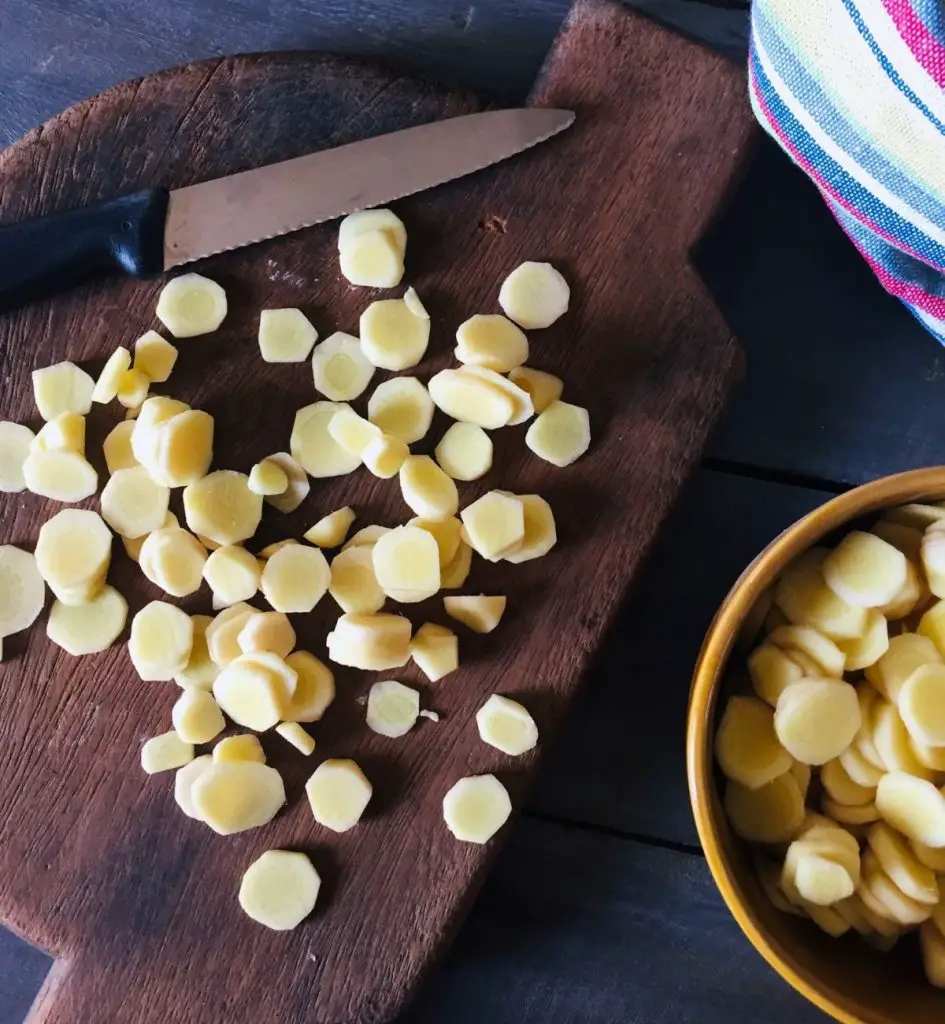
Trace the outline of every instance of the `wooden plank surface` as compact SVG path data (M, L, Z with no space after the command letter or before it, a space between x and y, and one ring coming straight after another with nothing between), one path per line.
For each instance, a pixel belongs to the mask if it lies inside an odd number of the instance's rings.
M825 207L813 186L772 144L766 142L714 238L706 243L697 262L746 350L747 374L710 449L712 455L741 464L805 477L856 484L878 476L945 461L945 351L896 300L885 293Z
M586 689L577 702L560 739L544 767L529 806L537 812L653 838L695 845L697 840L689 806L681 732L686 715L691 674L701 642L718 605L745 566L783 529L832 495L824 492L761 481L705 470L688 487L637 584L604 643Z
M564 373L571 397L595 409L596 445L564 478L511 442L499 443L494 478L466 491L463 504L502 479L548 495L558 514L561 544L551 558L503 574L500 566L470 582L509 593L524 636L518 644L479 644L459 686L439 688L429 699L447 718L397 746L353 726L362 713L353 699L370 681L341 672L342 705L317 731L322 756L354 755L376 784L372 815L348 836L329 837L314 828L303 800L264 831L225 843L173 812L168 785L124 778L143 736L165 728L173 692L137 685L121 649L73 666L35 631L18 651L26 686L0 691L0 719L6 723L0 765L6 816L0 831L0 910L16 927L62 957L34 1012L36 1022L145 1021L158 1015L205 1023L238 1007L243 1016L291 1017L304 1006L311 1021L387 1020L454 930L495 849L462 847L440 821L442 794L460 775L498 769L519 802L535 758L512 766L497 762L468 725L476 708L496 688L526 697L549 744L620 596L695 459L737 368L736 347L685 258L739 163L750 134L741 72L609 4L578 4L540 80L535 102L578 109L578 125L547 150L400 206L416 247L411 277L440 326L488 304L504 271L539 253L563 268L575 284L572 313L541 338L539 365ZM470 107L470 100L299 55L197 66L117 89L32 134L2 158L8 220L151 184L175 185ZM220 338L184 353L172 393L214 413L226 466L244 468L286 441L293 409L313 399L309 377L259 364L249 311L298 304L350 330L366 300L337 281L332 228L326 227L211 261L206 270L229 286L234 316ZM60 357L94 361L148 325L159 283L109 282L19 312L2 323L2 408L13 418L29 418L28 370ZM263 846L303 844L326 877L326 903L311 926L288 937L263 934L240 913L232 896L235 877ZM300 513L269 525L260 540L286 535L347 499L381 522L405 518L396 486L360 477L321 485ZM18 495L4 504L14 541L28 542L52 508ZM312 768L271 750L294 798ZM320 652L330 612L300 623L302 642ZM121 570L133 610L158 593ZM445 325L420 373L425 375L448 362ZM192 971L211 933L219 954ZM38 719L58 723L43 740L34 733ZM670 172L685 203L663 188ZM32 774L21 771L27 748L36 762ZM568 192L567 205L534 201ZM686 63L685 91L671 68ZM252 944L251 961L235 954Z
M721 900L701 857L656 849L625 840L522 819L450 955L402 1024L480 1024L484 1021L514 1021L518 1024L714 1024L820 1024L827 1019L788 986L749 947Z

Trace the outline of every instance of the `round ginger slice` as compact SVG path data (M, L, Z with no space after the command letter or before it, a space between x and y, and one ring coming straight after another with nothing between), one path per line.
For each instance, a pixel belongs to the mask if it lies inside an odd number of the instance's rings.
M185 742L172 730L151 738L144 743L141 750L141 763L143 769L148 775L181 768L194 760L194 746Z
M32 371L32 381L35 401L39 412L43 419L48 422L65 412L73 412L85 416L90 413L95 382L91 376L71 362L66 361Z
M96 492L98 485L98 474L82 455L73 451L47 450L30 452L21 466L26 487L32 493L64 503L73 503L84 500Z
M790 773L785 773L763 786L753 790L731 780L726 785L724 804L728 818L735 832L744 839L752 842L773 843L788 842L798 833L804 820L805 811L803 799L798 783Z
M412 455L407 457L400 468L399 477L402 495L406 503L417 516L433 519L444 519L455 515L458 511L459 497L455 482L428 456L418 456Z
M387 230L365 230L346 242L339 252L341 273L352 285L376 288L394 288L400 283L404 272L403 253Z
M243 626L238 636L237 641L242 652L247 653L266 651L285 659L295 647L296 639L295 631L286 615L279 612L260 612L250 617Z
M107 404L117 397L122 376L131 367L131 354L127 348L119 346L111 355L106 362L94 386L91 398L94 403Z
M362 454L362 458L365 466L372 474L382 479L388 479L399 473L404 463L410 454L409 448L406 443L396 438L384 435L367 445Z
M239 892L239 903L244 912L256 922L276 931L288 931L298 926L313 910L320 890L321 880L308 857L300 852L281 850L268 850L253 862L243 875Z
M333 673L326 665L308 651L300 650L292 653L285 660L287 666L297 674L296 688L284 710L283 719L288 722L302 722L309 723L321 720L325 712L335 698L335 685Z
M407 242L407 234L404 224L391 210L384 208L357 211L343 218L339 225L338 244L339 252L343 251L357 237L371 231L381 230L387 234L402 258L405 254Z
M522 505L524 516L524 535L519 545L502 556L503 560L516 564L544 556L555 545L557 538L555 521L550 505L537 494L515 496Z
M159 437L157 428L177 415L187 412L191 409L186 403L163 396L154 396L142 402L137 418L132 421L131 444L132 452L137 462L145 466L150 466L156 463Z
M399 738L411 730L419 717L420 697L419 692L397 681L389 680L375 683L369 691L366 710L366 725L374 732L389 738Z
M225 292L219 284L199 274L187 273L168 282L160 292L155 314L176 338L187 338L210 333L218 329L227 313L227 300Z
M716 760L725 776L751 789L757 789L788 771L794 760L780 743L774 729L774 713L768 705L753 697L733 696L727 703L715 739Z
M188 410L172 417L155 428L154 461L147 465L155 479L171 487L182 487L196 482L207 474L213 457L214 419L207 413L200 410Z
M363 418L349 408L339 409L329 422L328 431L333 440L346 451L362 460L364 450L372 443L383 437L381 429Z
M139 464L134 455L131 445L131 439L135 426L136 421L127 420L119 423L111 430L103 443L103 452L109 474L113 474L121 469L133 468Z
M128 648L132 662L141 679L145 681L168 681L187 667L193 643L194 626L191 618L179 608L161 601L153 601L140 610L133 618Z
M147 397L151 380L139 369L133 368L124 371L120 379L117 394L118 402L129 410L138 410Z
M534 412L539 415L554 402L560 399L563 391L563 383L560 378L547 372L524 366L520 366L512 370L509 374L509 380L517 386L528 393L532 401Z
M161 529L167 514L170 495L169 488L154 481L142 465L132 468L118 470L112 475L102 491L101 500L102 517L114 531L123 537L134 539Z
M459 667L458 638L452 630L434 623L427 622L418 629L411 642L410 651L412 659L431 682L435 682Z
M861 806L873 802L875 798L875 787L867 787L859 785L850 776L839 759L835 759L825 763L821 769L820 778L824 789L832 801L843 806Z
M261 732L271 729L283 719L283 713L289 705L297 680L293 678L289 687L284 671L294 674L279 658L257 653L250 655L241 655L227 664L221 671L213 683L213 696L220 708L238 725Z
M12 545L1 545L0 550L0 638L11 635L29 627L37 619L43 608L45 600L45 584L35 556Z
M461 539L458 550L452 561L441 569L441 589L460 589L465 583L471 570L472 558L472 547Z
M213 620L211 616L194 614L191 618L193 625L193 642L187 666L175 675L175 682L182 688L195 688L209 691L220 669L210 657L206 636L207 630Z
M466 364L460 368L459 372L468 378L476 378L505 393L512 400L513 408L513 413L507 424L509 426L519 425L534 416L534 409L528 392L518 387L508 378L484 367L473 364Z
M46 632L50 640L73 656L79 656L97 653L105 650L115 642L124 628L128 611L127 601L114 587L105 586L95 598L87 603L74 606L65 605L58 601L54 602L49 613Z
M508 553L512 553L522 544L525 534L525 515L523 503L515 496L501 491L490 491L461 512L460 517L466 530L468 542L478 554L491 561L497 561Z
M926 921L919 927L919 941L924 971L929 984L939 988L945 988L945 936L933 921Z
M261 572L257 558L240 545L225 545L218 548L210 554L204 563L202 573L204 578L217 598L229 605L247 601L255 595L259 587L261 576Z
M226 737L218 742L213 748L212 759L217 762L249 761L262 764L266 764L266 757L258 737L249 733Z
M587 409L557 400L538 415L526 433L525 442L529 449L540 458L558 467L567 467L588 450L591 438Z
M267 824L286 802L283 781L278 771L266 765L245 761L216 761L197 778L191 788L191 800L199 818L220 835L230 835Z
M864 669L876 663L888 649L889 641L888 623L882 613L875 609L868 609L864 635L854 640L841 640L837 642L846 656L846 670L852 672Z
M372 547L379 537L383 536L390 528L376 524L372 524L362 528L353 535L344 545L342 550L347 550L353 547L365 546L366 547Z
M74 452L85 457L86 418L76 413L66 412L46 423L31 443L31 452L39 452L56 450Z
M910 840L910 848L919 861L939 876L945 871L945 848L934 848L913 840Z
M289 485L288 476L278 464L269 459L264 459L253 466L249 475L248 486L255 493L264 496L284 494Z
M945 655L945 600L938 600L923 613L915 632L926 637L932 641L941 655Z
M391 379L378 385L368 402L368 419L385 434L402 441L409 445L422 439L430 429L434 410L434 403L427 389L416 377L405 376Z
M830 855L830 849L821 841L802 838L792 842L787 852L781 878L781 888L788 896L804 905L828 906L854 895L859 873L859 858L855 858L857 878L852 877L846 865Z
M846 665L846 656L839 646L829 638L812 627L785 625L772 630L766 641L789 653L800 652L812 658L825 676L841 678Z
M349 759L330 759L320 764L306 784L306 793L316 822L336 832L345 832L355 825L361 818L372 796L372 786L356 763Z
M385 594L400 603L416 603L436 594L440 585L440 562L438 545L432 534L416 526L403 526L389 531L377 541L372 550L372 558L375 578Z
M205 549L196 537L177 526L162 528L151 533L146 537L139 553L139 564L145 576L171 596L184 597L196 592L200 587L203 577L203 571L208 557Z
M222 546L238 544L252 537L258 528L262 514L262 497L253 493L248 486L248 479L244 474L229 470L218 470L185 487L183 493L184 512L188 527L193 533L205 536Z
M331 577L329 565L321 550L297 544L293 544L282 548L268 559L261 575L260 588L266 599L275 611L286 613L310 612L327 592Z
M913 842L936 848L945 847L945 796L930 782L896 770L883 776L877 787L876 807L882 819Z
M469 481L479 479L492 468L493 458L493 444L487 433L477 424L456 422L448 429L435 449L435 457L441 468L454 480Z
M256 609L247 604L240 602L222 610L206 628L206 637L209 655L215 664L222 668L240 656L242 652L238 643L238 636L249 617L258 613Z
M196 744L209 742L225 729L226 724L222 712L210 692L201 689L189 688L183 691L172 708L172 723L179 736L186 742Z
M919 924L931 917L932 911L931 906L917 902L905 894L890 878L880 865L874 852L870 848L863 856L863 879L862 888L868 890L878 904L885 908L887 915L900 924L906 926Z
M178 349L156 332L152 330L138 338L134 347L134 367L141 372L153 383L164 383L169 379L178 358Z
M873 709L872 722L872 736L876 750L888 771L906 772L919 778L930 778L932 774L918 759L910 739L909 732L896 706L880 700Z
M832 552L828 554L823 563L823 575L827 586L847 603L856 607L875 608L886 604L894 598L906 582L906 558L900 551L874 534L855 530L847 534Z
M351 410L349 405L325 401L313 403L297 411L290 440L290 450L293 458L313 478L325 478L352 473L361 463L361 458L341 447L329 433L329 424L336 413L343 409Z
M920 862L905 840L884 822L877 822L867 831L867 841L881 868L904 894L917 902L933 906L939 902L939 891L935 873Z
M748 657L748 670L754 691L760 698L773 707L776 706L782 692L789 686L804 678L804 672L799 664L785 651L769 642L765 642L756 648Z
M356 399L368 388L376 369L365 355L360 341L357 337L341 332L335 332L314 348L311 361L315 389L332 402L346 402Z
M866 677L879 693L894 703L898 702L901 689L907 679L920 667L932 664L943 664L942 657L933 641L926 636L906 633L890 638L887 650L874 665L867 667Z
M68 604L82 603L94 597L101 589L110 563L112 536L100 515L92 510L64 509L48 520L40 529L35 551L35 563L39 573L59 600ZM90 585L93 592L78 601L72 598Z
M377 300L369 305L361 315L359 323L359 332L362 350L365 356L373 366L392 371L399 371L415 366L422 360L428 346L430 331L430 318L425 315L418 315L417 305L403 298Z
M805 764L820 765L839 756L852 742L861 724L861 713L855 689L849 683L806 679L789 687L779 698L775 714L775 730L781 743L793 757Z
M327 637L329 659L337 664L368 670L380 671L405 666L410 656L411 626L409 620L399 615L384 613L346 613L339 618L334 629Z
M375 575L372 546L358 546L341 551L333 560L330 567L331 577L329 587L329 593L345 613L371 613L379 611L384 603L386 596Z
M935 663L921 666L912 673L902 686L899 694L898 709L911 737L919 743L932 747L945 747L945 664Z
M261 310L258 337L258 343L262 360L268 363L300 363L307 359L318 337L317 331L302 311L297 308L278 308Z
M25 426L11 421L1 421L0 426L0 492L15 493L23 491L26 486L23 470L23 466L30 453L34 437L32 430Z
M458 361L478 365L498 373L508 373L526 362L529 354L528 338L519 327L506 317L498 314L477 314L462 323L456 331L457 345L455 354Z
M448 829L458 840L483 845L496 834L506 822L511 814L512 806L508 791L493 774L464 777L453 785L443 798L443 816Z
M439 562L441 567L448 565L456 556L462 541L462 523L455 517L440 519L434 519L415 517L407 525L422 529L431 534L437 542Z
M537 744L538 738L537 726L528 710L518 702L497 694L492 694L476 714L477 728L482 741L510 756L519 756L534 748Z
M475 424L487 430L496 429L510 424L516 413L516 403L509 394L485 379L460 370L447 369L435 374L428 383L429 394L436 407L457 421Z
M792 624L812 626L834 640L855 639L862 636L866 627L866 609L850 605L826 586L821 570L826 553L820 549L812 549L800 557L782 574L775 587L775 602Z
M507 316L524 329L542 329L551 325L568 310L570 290L565 278L550 264L545 262L526 261L510 273L501 286L499 297L499 304Z
M482 634L490 633L496 628L505 611L507 600L504 596L495 596L477 595L479 596L443 597L444 609L449 616L461 622L475 632Z
M277 494L269 494L265 496L266 503L285 513L290 513L300 506L310 491L310 483L306 472L290 454L285 452L278 452L268 457L264 462L272 464L287 477L287 487L281 492Z
M175 774L175 784L174 795L175 801L186 816L196 820L201 820L193 804L191 793L194 783L213 762L211 755L201 755L177 770Z

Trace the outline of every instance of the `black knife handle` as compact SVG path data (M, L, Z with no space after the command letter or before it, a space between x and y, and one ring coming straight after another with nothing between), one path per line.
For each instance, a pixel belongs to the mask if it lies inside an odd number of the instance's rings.
M111 272L122 272L137 277L144 277L162 272L164 232L169 193L162 189L148 189L92 206L66 211L0 228L0 312L8 311Z

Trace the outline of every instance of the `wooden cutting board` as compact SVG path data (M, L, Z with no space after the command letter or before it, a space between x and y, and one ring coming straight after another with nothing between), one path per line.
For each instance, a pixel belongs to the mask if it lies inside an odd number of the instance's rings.
M494 635L461 637L463 668L435 685L424 685L413 666L396 675L423 686L423 704L442 714L397 741L367 731L360 702L374 676L340 669L337 701L314 731L319 749L307 760L274 735L263 740L271 761L284 772L290 805L268 827L225 839L181 815L173 801L171 775L144 777L137 755L144 738L167 729L176 686L138 681L123 646L77 661L46 641L41 625L5 643L0 685L0 918L58 958L30 1019L51 1024L256 1021L377 1022L395 1015L460 924L502 839L483 848L454 841L440 819L442 794L462 775L495 771L520 807L538 758L509 759L477 740L473 713L494 690L523 699L540 724L540 752L552 742L611 619L724 403L741 363L737 347L686 259L743 162L752 138L742 71L604 0L583 0L574 8L537 83L533 103L576 109L578 122L567 134L501 166L396 205L409 229L408 275L433 315L431 354L418 371L423 379L449 362L455 325L473 312L494 310L499 281L524 258L552 260L572 283L572 309L556 326L532 336L532 363L566 379L565 397L590 408L594 439L589 454L565 471L530 456L520 427L496 434L496 468L486 479L462 488L463 505L494 486L546 495L558 519L560 543L547 558L517 566L477 562L466 592L507 592L510 612ZM35 130L0 157L0 211L5 222L83 204L148 185L176 186L479 107L475 99L363 64L310 53L227 58L181 68L108 90ZM231 312L218 335L181 342L180 362L166 390L216 416L218 464L243 470L287 442L295 409L315 399L308 366L267 366L257 357L257 311L266 306L302 306L322 333L354 330L370 292L348 288L337 272L336 226L327 225L207 261L200 268L227 287ZM160 284L113 280L0 318L0 408L4 417L36 425L29 371L68 357L97 371L109 351L157 324L153 312ZM316 913L292 934L274 934L246 919L236 901L239 876L256 855L273 846L308 851L325 881ZM294 535L340 504L353 503L365 522L401 523L409 516L396 486L361 473L317 483L300 511L286 518L268 509L258 544ZM315 825L302 790L307 776L325 756L354 756L375 786L364 822L340 837ZM2 496L2 541L30 546L55 505L26 494ZM136 609L158 596L117 545L111 576ZM321 655L334 608L327 597L312 616L295 616L301 645ZM100 442L120 412L97 407L89 424L89 452L102 475ZM202 592L184 606L209 612L209 594ZM408 610L443 621L442 606Z

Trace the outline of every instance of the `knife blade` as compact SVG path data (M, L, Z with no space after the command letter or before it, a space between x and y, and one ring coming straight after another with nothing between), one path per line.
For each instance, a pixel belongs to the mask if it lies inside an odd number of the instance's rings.
M437 121L169 191L154 187L106 202L0 228L0 311L9 310L104 274L118 271L145 278L191 261L298 230L348 213L381 205L488 167L552 137L573 123L573 112L544 108L526 108L483 112Z

